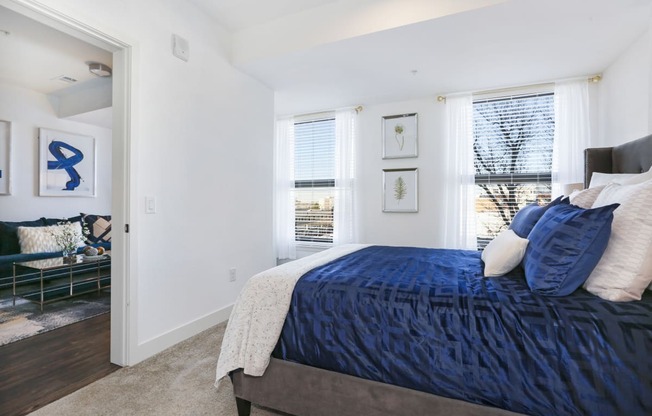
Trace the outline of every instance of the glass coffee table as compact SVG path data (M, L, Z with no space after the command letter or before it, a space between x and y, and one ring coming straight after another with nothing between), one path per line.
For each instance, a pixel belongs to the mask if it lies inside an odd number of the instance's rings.
M15 305L17 296L40 305L41 313L45 304L97 291L98 292L110 288L111 282L111 259L109 254L87 258L82 255L77 255L73 262L68 263L61 257L51 258L26 262L16 262L13 266L13 304Z

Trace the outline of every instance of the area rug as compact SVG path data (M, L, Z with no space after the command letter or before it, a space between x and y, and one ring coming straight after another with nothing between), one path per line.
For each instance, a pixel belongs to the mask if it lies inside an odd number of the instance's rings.
M16 307L12 303L12 299L0 299L0 346L93 317L110 311L110 292L104 292L100 294L92 294L46 304L42 313L39 305L19 298L16 299Z

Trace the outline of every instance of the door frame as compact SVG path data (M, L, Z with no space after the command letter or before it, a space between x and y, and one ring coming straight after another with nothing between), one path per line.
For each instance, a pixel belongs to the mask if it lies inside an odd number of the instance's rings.
M132 353L137 346L136 309L137 305L136 282L131 280L132 270L137 270L134 241L136 228L131 221L131 213L135 211L135 198L130 197L135 189L132 172L136 159L132 139L135 126L134 108L137 108L132 91L133 79L136 72L135 56L137 49L134 42L125 41L75 19L70 16L32 0L0 0L0 5L53 28L113 53L113 109L112 142L112 206L111 323L111 363L123 366L130 365Z

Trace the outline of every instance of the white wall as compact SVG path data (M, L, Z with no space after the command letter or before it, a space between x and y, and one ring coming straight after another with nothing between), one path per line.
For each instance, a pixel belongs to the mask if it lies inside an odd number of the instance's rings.
M82 123L57 118L56 113L46 95L22 88L0 83L0 120L10 121L12 125L12 168L11 172L12 196L0 196L0 220L5 221L34 220L41 217L56 218L66 218L84 213L107 214L111 213L111 130ZM39 149L38 135L39 127L92 136L96 141L97 165L97 185L95 198L67 197L39 197L38 171Z
M131 270L131 313L135 317L129 363L133 364L227 317L229 309L247 278L275 264L272 246L272 203L273 92L262 84L233 68L226 58L227 35L215 22L187 1L123 0L42 0L45 5L134 46L135 75L132 80L134 127L131 150L138 158L130 173L134 184L130 197L138 202L138 211L131 213L132 241L131 257L137 259L135 270ZM171 37L174 32L189 40L190 58L187 64L171 55ZM145 214L145 196L156 196L158 212L153 215ZM228 283L228 269L237 267L238 281Z
M652 133L651 101L652 95L652 55L651 32L647 32L635 42L614 62L603 71L603 79L599 85L599 122L596 146L611 146L621 144L644 136Z
M445 104L436 101L435 96L408 101L366 106L358 117L360 138L357 163L358 189L357 203L360 211L360 241L365 243L414 246L437 247L443 246L441 227L443 185L441 179L444 175L443 170L444 156L443 152ZM419 213L382 213L382 169L414 168L418 168ZM382 160L382 117L407 113L418 113L418 158L394 159Z

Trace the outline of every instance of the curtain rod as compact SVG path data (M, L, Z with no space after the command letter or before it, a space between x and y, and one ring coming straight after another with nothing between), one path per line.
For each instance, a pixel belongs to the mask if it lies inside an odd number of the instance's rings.
M599 83L602 79L602 73L590 76L584 76L561 79L554 81L547 81L534 84L508 87L490 90L474 91L469 93L476 95L487 95L499 93L506 93L531 88L543 88L551 86L558 82L562 82L575 81L585 79L591 83ZM448 95L440 95L436 98L438 102L445 102ZM470 92L457 92L459 93L447 94L453 96L460 94L467 94Z
M358 114L363 111L364 107L361 105L356 106L345 107L334 109L315 111L308 113L297 114L289 115L282 115L275 117L278 119L293 117L304 117L317 116L338 111L347 110L354 110Z

